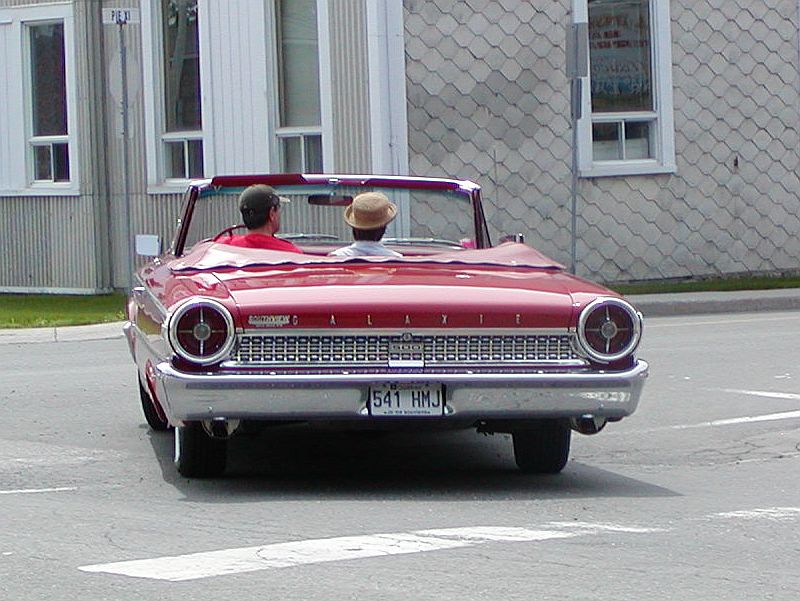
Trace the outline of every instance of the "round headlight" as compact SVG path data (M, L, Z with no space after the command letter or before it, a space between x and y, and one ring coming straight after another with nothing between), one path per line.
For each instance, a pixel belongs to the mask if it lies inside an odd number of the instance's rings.
M235 329L230 312L220 303L211 299L195 299L180 306L170 317L168 332L170 345L177 354L188 361L204 365L216 363L230 354L235 340Z
M626 301L616 298L598 298L587 305L580 314L577 330L578 345L589 358L602 363L610 363L630 355L637 347L641 338L642 326L642 316Z

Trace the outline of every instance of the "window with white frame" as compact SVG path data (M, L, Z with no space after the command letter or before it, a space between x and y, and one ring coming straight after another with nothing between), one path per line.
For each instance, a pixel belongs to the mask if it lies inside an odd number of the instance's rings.
M317 0L276 0L276 11L278 91L279 118L276 133L279 140L280 163L283 172L303 172L308 173L321 172L323 168L319 62L319 42L317 26Z
M165 179L189 179L203 176L203 149L198 14L198 0L161 0L163 71L163 101L162 164Z
M0 195L73 195L78 193L79 177L75 109L75 96L72 6L65 4L0 8L0 65L4 70L4 77L0 78Z
M672 111L670 28L668 3L655 0L586 0L589 41L589 58L588 99L584 102L585 114L579 127L581 132L579 153L581 160L581 174L588 176L617 175L674 171L674 151Z
M60 22L38 23L26 25L29 62L30 135L29 140L29 176L32 182L70 182L70 164L65 57L64 24Z

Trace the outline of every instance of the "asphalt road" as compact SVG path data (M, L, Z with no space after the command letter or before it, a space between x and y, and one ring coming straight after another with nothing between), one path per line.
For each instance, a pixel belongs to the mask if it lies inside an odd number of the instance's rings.
M798 599L800 590L800 399L797 341L800 337L800 312L652 318L647 321L641 356L651 361L651 376L636 415L592 437L574 435L572 459L559 477L525 476L515 470L509 438L468 433L366 437L290 431L234 442L231 475L218 481L191 481L177 476L171 463L172 435L148 432L140 412L133 368L123 339L0 345L0 600L174 599L387 600L547 599L682 600Z

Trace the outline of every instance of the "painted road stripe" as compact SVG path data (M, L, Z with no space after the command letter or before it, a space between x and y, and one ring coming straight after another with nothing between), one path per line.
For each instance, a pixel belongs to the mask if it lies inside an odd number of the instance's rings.
M775 421L800 418L800 411L792 411L779 413L754 416L747 416L738 418L722 419L690 425L682 425L672 426L669 428L677 430L734 425L771 421Z
M608 524L569 523L576 528L572 531L510 527L472 527L424 530L404 533L392 533L308 540L156 558L84 566L79 569L85 572L113 574L168 581L184 581L210 577L320 563L463 548L494 542L530 542L572 538L605 531L642 533L660 531L655 529L630 528Z
M745 510L726 512L714 514L714 517L737 519L783 519L800 517L800 508L796 507L774 507L770 508L761 508L749 510Z
M770 398L794 400L800 400L800 394L763 391L736 389L720 389L725 392Z
M614 524L594 523L579 522L552 522L547 525L562 528L572 528L582 530L587 530L593 532L614 532L638 534L656 533L669 531L661 528L647 528L623 526Z
M6 490L0 490L0 495L25 494L46 493L55 492L74 491L78 489L75 487L60 487L58 488L28 489Z
M675 425L641 429L628 431L611 432L618 435L634 434L638 435L670 431L696 429L746 424L771 421L776 421L800 418L800 411L792 411L754 416L748 416L736 418L722 419L692 424Z

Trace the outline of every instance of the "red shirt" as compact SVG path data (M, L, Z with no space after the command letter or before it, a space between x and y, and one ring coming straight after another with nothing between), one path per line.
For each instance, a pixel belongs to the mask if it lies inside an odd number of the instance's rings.
M300 249L290 242L276 237L257 233L250 233L242 235L237 235L233 236L229 239L220 241L227 244L239 247L264 249L282 251L303 253Z

